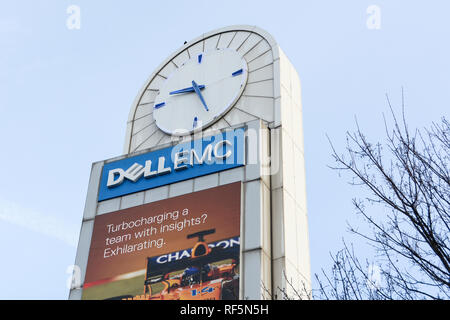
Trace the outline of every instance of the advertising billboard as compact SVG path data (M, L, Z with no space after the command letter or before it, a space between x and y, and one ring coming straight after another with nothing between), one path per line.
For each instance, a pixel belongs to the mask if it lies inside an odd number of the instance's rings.
M124 159L106 163L103 168L101 177L98 200L101 201L169 184L178 182L244 165L245 152L244 143L244 128L240 128L186 142L173 146L138 155Z
M229 184L102 215L95 217L92 237L83 291L82 299L185 300L204 300L239 299L240 227L241 201L241 182Z

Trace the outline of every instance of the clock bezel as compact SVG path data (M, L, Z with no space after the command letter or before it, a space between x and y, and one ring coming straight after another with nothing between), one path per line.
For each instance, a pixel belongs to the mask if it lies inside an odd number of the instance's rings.
M181 131L178 131L173 132L167 129L160 125L155 118L155 123L159 130L163 132L168 135L181 137L193 134L193 133L202 131L210 127L216 123L227 114L238 101L241 97L245 89L248 79L248 64L244 57L239 54L236 50L229 48L220 48L213 50L206 50L199 53L200 54L204 54L212 52L228 50L236 54L240 57L242 65L242 71L241 78L240 89L227 105L217 113L217 116L213 117L213 119L199 127L194 128L190 130L186 129L177 129ZM191 61L191 60L195 60L198 55L187 60L180 66L176 69L172 71L164 81L162 85L158 89L158 93L156 97L152 107L154 113L154 108L156 104L161 88L163 88L167 81L187 63ZM172 57L168 62L169 64L176 57ZM188 50L189 46L185 49Z

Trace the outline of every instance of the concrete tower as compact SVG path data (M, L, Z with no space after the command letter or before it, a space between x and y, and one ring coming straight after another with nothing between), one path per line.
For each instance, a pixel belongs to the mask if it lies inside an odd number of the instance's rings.
M255 26L238 25L219 29L204 34L186 43L159 65L140 90L130 110L128 121L123 155L113 159L93 163L76 262L81 271L80 280L70 292L70 299L81 299L96 216L140 206L240 181L242 190L240 220L240 273L239 298L261 299L282 298L280 288L293 295L293 289L310 288L310 270L302 116L300 81L297 72L271 35ZM236 128L245 128L245 165L230 168L174 182L100 200L102 174L105 165L177 145L199 138L225 133ZM165 87L169 81L183 83L183 75L173 76L175 72L194 63L198 64L207 63L207 59L220 61L220 65L205 66L209 72L218 74L228 67L236 69L223 89L216 91L209 89L209 81L183 89L164 94ZM197 88L203 93L208 106L202 101L207 110L195 109L195 113L182 109L182 115L175 114L165 99L179 93L192 92L191 96L181 106L191 103L189 99L197 99L195 92ZM220 97L233 92L233 86L240 88L224 108L213 110L214 105L220 105ZM192 130L174 133L170 126L182 127L185 122L193 123L190 117L195 118ZM203 125L197 126L197 121L204 120Z

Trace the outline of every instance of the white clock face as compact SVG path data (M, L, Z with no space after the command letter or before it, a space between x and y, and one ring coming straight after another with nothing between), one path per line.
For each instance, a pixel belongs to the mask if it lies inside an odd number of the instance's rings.
M241 95L247 80L247 62L236 51L229 49L219 49L201 53L192 57L169 76L161 88L155 100L153 115L158 127L166 133L176 135L184 135L208 126L215 122L231 108Z

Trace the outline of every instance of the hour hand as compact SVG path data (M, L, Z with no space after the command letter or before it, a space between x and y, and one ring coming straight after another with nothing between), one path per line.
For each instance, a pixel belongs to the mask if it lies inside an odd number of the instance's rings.
M169 94L172 95L186 93L191 92L195 92L195 91L194 87L190 87L186 88L170 92ZM197 87L201 90L205 88L205 85L200 85Z
M206 111L209 111L208 106L207 106L202 94L201 94L200 90L200 86L197 85L197 84L193 79L192 84L194 89L196 93L199 97L204 107L205 107Z

